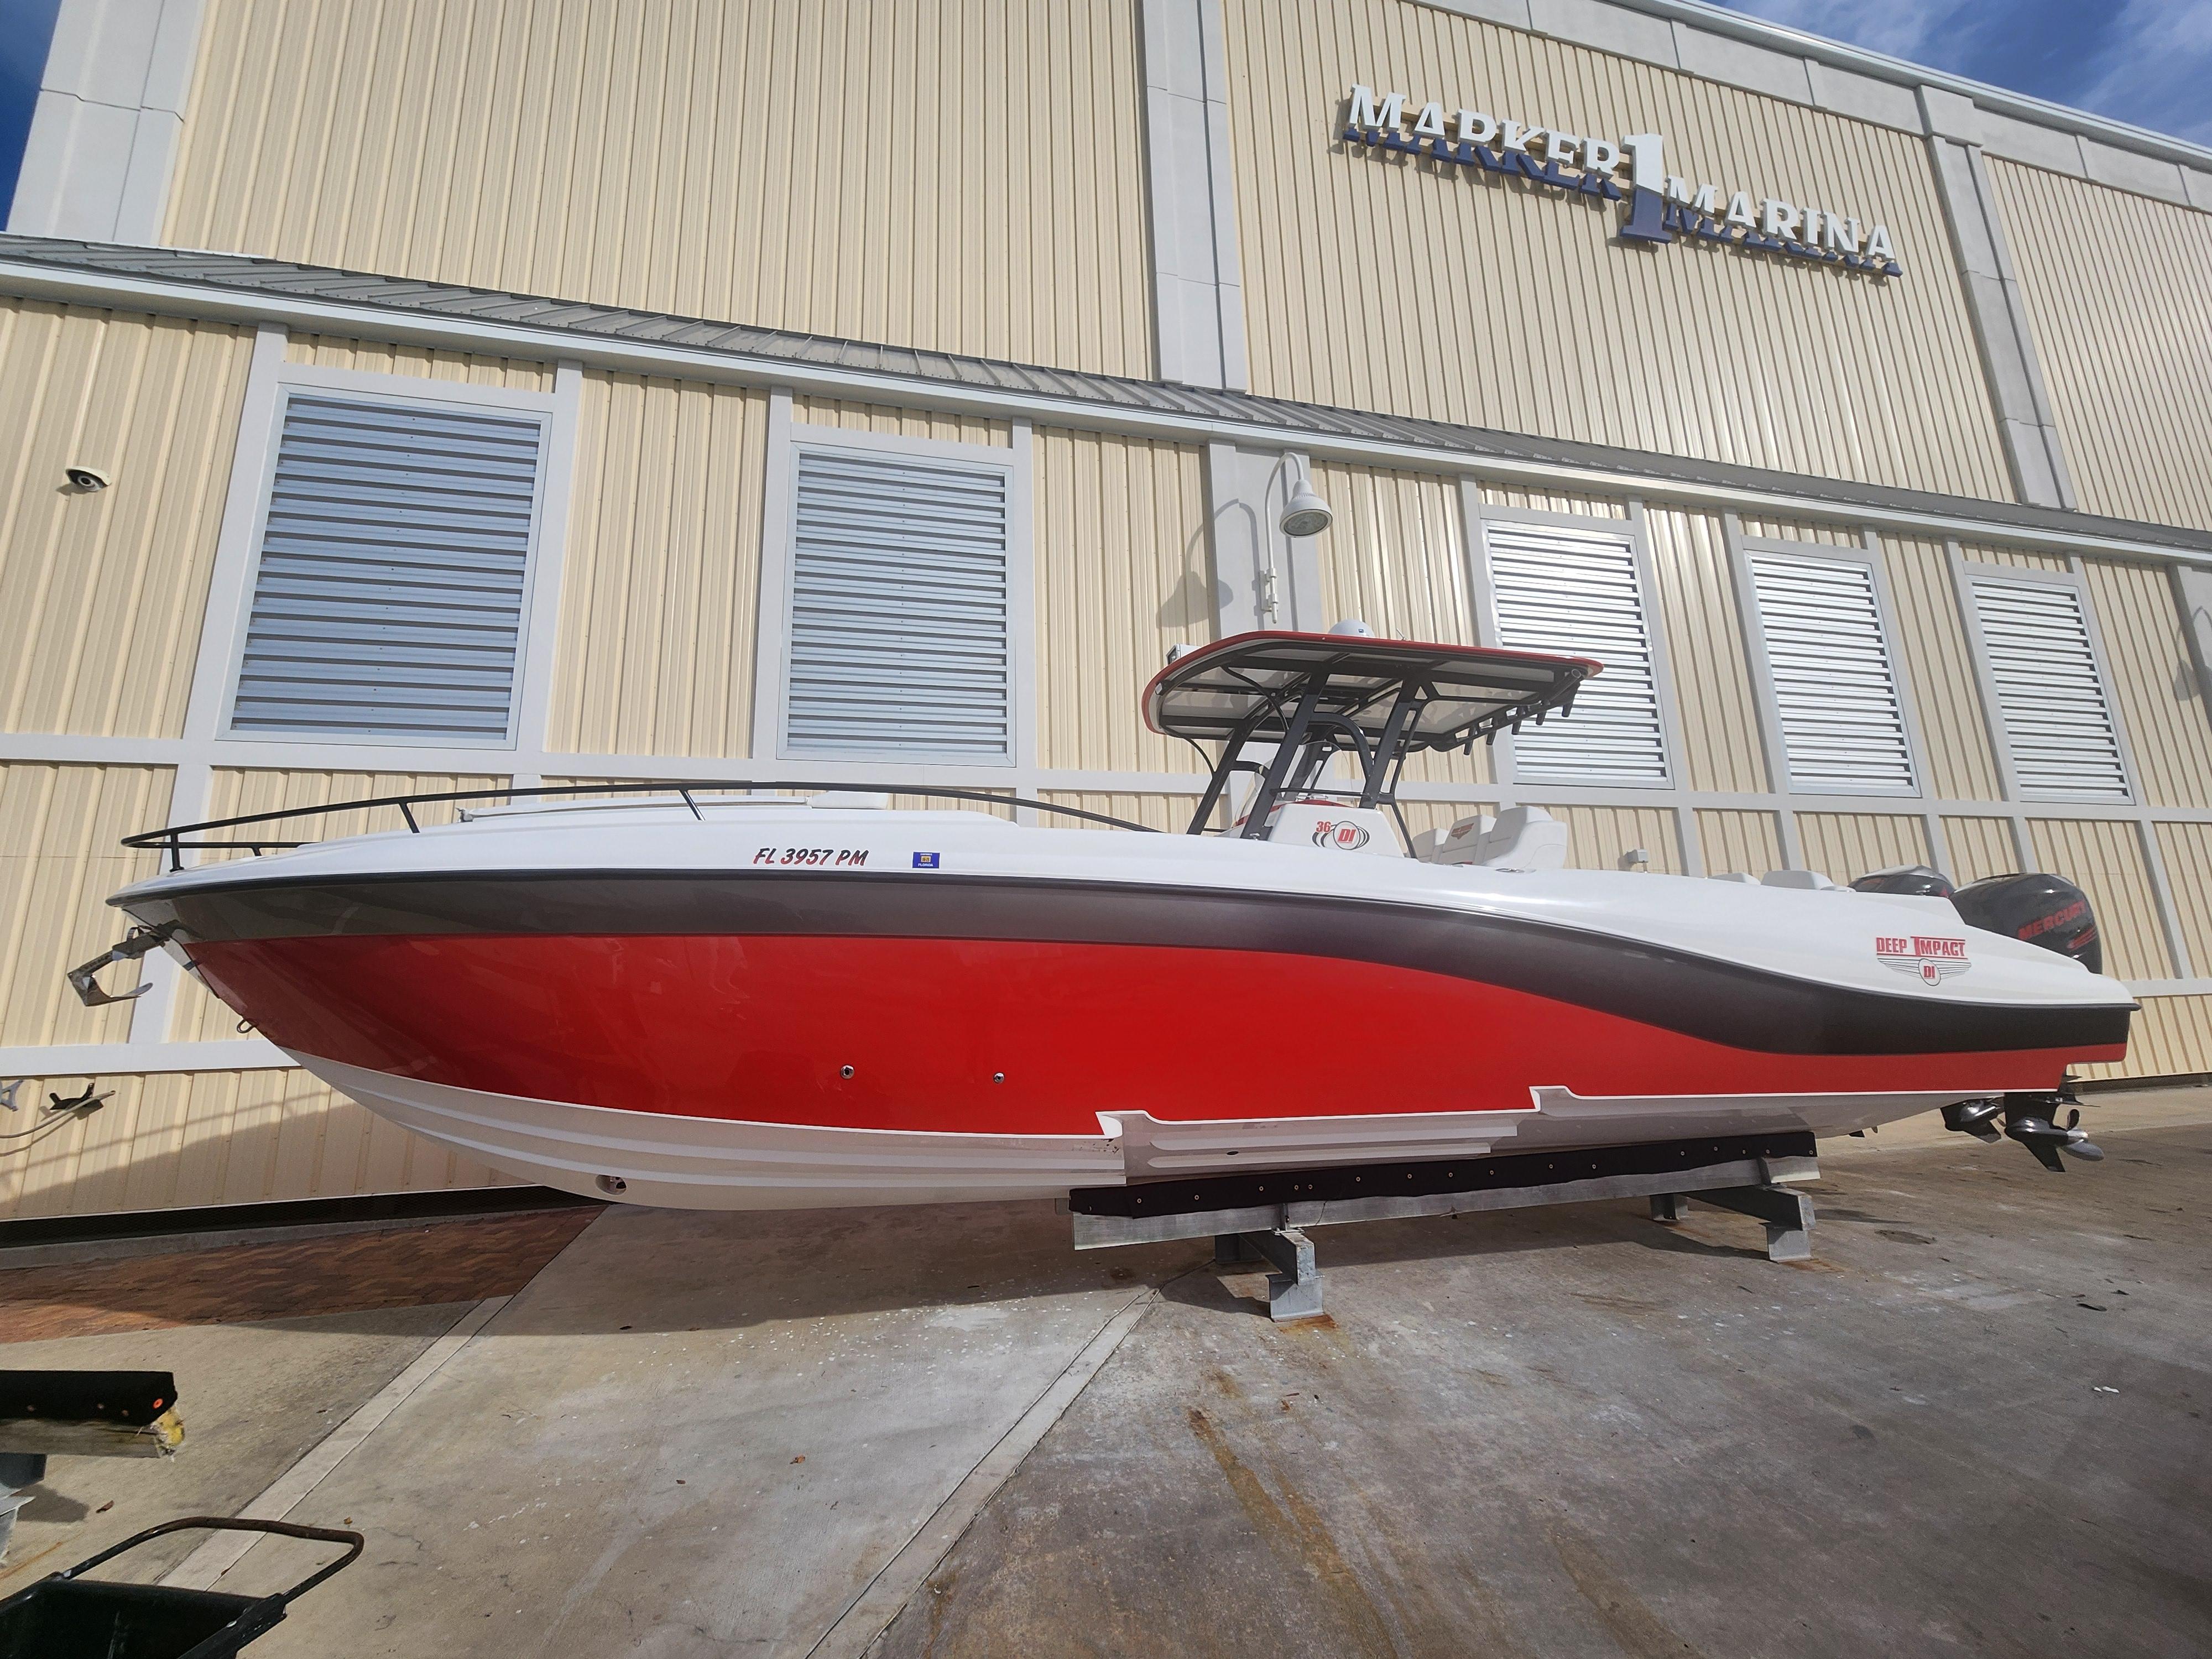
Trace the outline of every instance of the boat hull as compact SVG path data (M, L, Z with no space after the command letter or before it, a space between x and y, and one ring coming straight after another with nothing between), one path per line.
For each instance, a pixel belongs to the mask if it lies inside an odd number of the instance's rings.
M2069 1066L2121 1057L2131 1004L2123 989L2035 948L1966 930L1917 902L1624 875L1451 870L1248 842L1022 829L975 814L805 813L814 846L763 830L750 866L726 860L771 813L744 808L723 819L580 813L556 823L469 824L173 873L117 896L137 921L162 928L210 988L282 1048L371 1109L526 1180L638 1201L738 1208L1024 1196L1184 1174L1789 1132L1837 1134L1979 1095L2057 1088ZM1940 954L1924 978L1893 972L1897 934Z
M413 1132L520 1179L586 1196L669 1207L764 1210L1058 1198L1072 1190L1191 1176L1478 1157L1497 1151L1540 1152L1802 1131L1833 1135L1933 1109L1956 1097L1954 1092L1582 1099L1565 1090L1540 1090L1518 1111L1164 1121L1141 1111L1105 1114L1089 1135L1003 1134L863 1129L628 1110L471 1091L301 1054L294 1056L323 1082Z
M1534 1089L1558 1088L1589 1097L1972 1093L2056 1088L2069 1060L2103 1054L2075 1047L1866 1053L1765 1050L1510 986L1370 961L1228 948L982 939L781 936L364 936L203 943L192 952L209 986L283 1048L359 1068L492 1094L689 1117L890 1131L1076 1135L1096 1133L1100 1113L1145 1110L1163 1120L1498 1112L1528 1109Z

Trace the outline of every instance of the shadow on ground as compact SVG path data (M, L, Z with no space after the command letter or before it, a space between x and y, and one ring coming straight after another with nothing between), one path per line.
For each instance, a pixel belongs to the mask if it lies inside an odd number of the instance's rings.
M1821 1184L1814 1263L1769 1264L1749 1218L1700 1208L1680 1231L1650 1224L1633 1205L1315 1231L1332 1317L1316 1328L1275 1328L1208 1274L1180 1279L966 1534L874 1650L886 1659L1013 1652L1208 1655L1861 1655L1870 1652L2203 1654L2212 1647L2212 1437L2206 1424L2212 1237L2203 1227L2212 1132L2199 1127L2116 1136L2106 1166L2048 1177L2005 1148L1928 1148L1856 1159Z

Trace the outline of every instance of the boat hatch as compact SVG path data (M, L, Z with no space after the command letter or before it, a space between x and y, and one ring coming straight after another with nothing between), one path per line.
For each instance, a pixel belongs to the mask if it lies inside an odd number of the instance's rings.
M1602 670L1595 659L1522 651L1397 641L1362 635L1267 631L1243 634L1181 654L1153 678L1142 696L1143 714L1152 731L1198 744L1218 741L1224 747L1189 831L1203 832L1232 774L1245 770L1261 778L1237 833L1264 837L1269 814L1285 795L1340 796L1363 807L1395 806L1396 781L1407 755L1424 750L1462 750L1551 714L1568 715L1581 682ZM1358 788L1328 788L1322 775L1337 755L1349 752L1361 774ZM1242 751L1253 743L1275 745L1271 757L1247 760Z

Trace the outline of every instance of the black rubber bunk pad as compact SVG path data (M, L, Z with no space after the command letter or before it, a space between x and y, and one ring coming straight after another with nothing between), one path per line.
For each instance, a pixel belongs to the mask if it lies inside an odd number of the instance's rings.
M0 1419L38 1419L112 1423L135 1426L149 1425L176 1403L177 1394L173 1373L163 1371L77 1370L0 1370Z
M1816 1146L1811 1132L1795 1132L1469 1158L1382 1164L1149 1182L1070 1191L1069 1206L1078 1214L1131 1218L1238 1209L1271 1204L1432 1195L1553 1185L1582 1180L1656 1174L1751 1160L1814 1157Z

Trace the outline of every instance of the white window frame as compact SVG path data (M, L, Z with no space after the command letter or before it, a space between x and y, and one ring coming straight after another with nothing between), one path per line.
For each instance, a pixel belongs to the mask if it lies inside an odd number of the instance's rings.
M1978 562L1960 556L1952 561L1960 606L1980 689L2003 789L2012 801L2095 811L2100 808L2134 808L2142 805L2141 775L2128 734L2124 714L2112 678L2094 600L2076 558L2065 572ZM1982 580L2063 588L2074 593L2084 621L2085 633L2106 710L2112 722L2126 793L2124 799L2087 801L2068 796L2042 793L2023 787L2018 775L2011 740L1990 659L1975 583Z
M251 512L227 521L218 564L229 564L232 592L220 598L212 591L192 697L197 708L214 692L210 737L217 744L311 744L324 749L404 749L496 754L543 743L544 706L550 693L550 629L537 626L539 614L557 605L560 559L547 544L562 537L573 455L574 393L534 392L285 362L264 378L260 398L249 397L241 425L234 484L240 467L252 467ZM495 412L535 418L540 428L539 457L520 612L516 662L505 734L491 740L441 733L331 732L234 728L234 715L287 410L294 395L302 393L407 407L441 407L468 412ZM211 668L220 671L220 685L210 688L203 678ZM534 709L538 723L534 732L528 722Z
M1467 522L1466 550L1478 643L1499 648L1500 638L1486 526L1494 524L1559 528L1623 538L1628 543L1651 665L1663 770L1662 777L1647 781L1594 778L1585 785L1518 779L1511 732L1500 732L1492 748L1498 785L1518 800L1550 790L1595 788L1647 793L1672 792L1680 788L1679 758L1684 750L1664 617L1660 604L1640 502L1631 502L1626 519L1497 507L1481 501L1480 488L1471 481L1462 485L1462 512Z
M832 782L878 776L891 769L970 770L1028 775L1036 767L1036 592L1033 521L1034 459L1029 422L1013 422L1009 445L984 445L860 431L795 419L790 391L780 387L771 394L762 536L752 753ZM1002 758L921 755L885 749L880 755L840 757L792 750L787 740L787 690L799 456L802 452L866 453L954 463L964 467L996 469L1006 477L1009 752Z
M1847 547L1808 541L1738 537L1728 538L1731 568L1744 635L1767 739L1769 770L1775 793L1810 798L1923 799L1928 796L1929 773L1907 664L1899 644L1902 635L1887 578L1886 560L1877 542ZM1897 696L1912 784L1904 788L1869 787L1838 791L1800 786L1793 781L1762 611L1751 562L1753 556L1857 565L1870 572L1881 642Z

